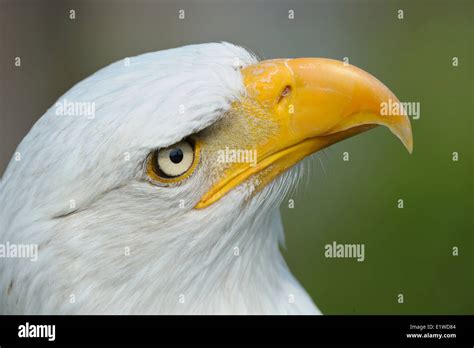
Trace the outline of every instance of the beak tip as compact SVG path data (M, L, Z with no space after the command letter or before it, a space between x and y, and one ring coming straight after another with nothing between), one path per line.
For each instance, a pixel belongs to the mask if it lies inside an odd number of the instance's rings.
M401 117L397 117L395 122L388 123L381 123L387 126L394 135L399 139L410 154L414 153L413 152L413 134L411 124L409 120L408 116L404 115Z
M412 134L410 129L410 132L407 134L400 136L399 137L404 146L411 155L413 152L413 139Z
M409 153L410 154L414 153L413 152L413 139L411 131L404 137L400 137L400 139L405 147Z
M411 154L413 153L413 135L411 125L410 125L407 136L405 139L404 144L406 148L410 155Z

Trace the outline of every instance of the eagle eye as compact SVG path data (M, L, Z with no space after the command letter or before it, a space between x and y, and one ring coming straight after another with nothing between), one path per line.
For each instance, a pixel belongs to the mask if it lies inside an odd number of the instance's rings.
M168 147L159 149L150 154L147 163L147 173L150 178L156 181L164 183L177 183L187 178L193 172L198 161L199 151L199 147L196 141L186 139Z

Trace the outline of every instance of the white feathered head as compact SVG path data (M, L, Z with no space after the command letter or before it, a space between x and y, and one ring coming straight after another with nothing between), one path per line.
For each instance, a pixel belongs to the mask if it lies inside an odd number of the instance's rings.
M1 310L5 313L313 313L317 311L311 300L288 271L278 249L283 233L278 210L279 201L299 176L298 167L285 171L307 156L331 144L380 124L389 127L411 151L412 144L410 124L405 114L381 115L381 103L398 100L382 83L363 71L336 61L312 58L261 61L244 49L225 42L190 46L147 54L119 61L99 71L76 85L58 100L39 120L17 148L22 160L10 162L1 182L1 240L19 244L36 244L39 248L38 262L10 258L1 264Z

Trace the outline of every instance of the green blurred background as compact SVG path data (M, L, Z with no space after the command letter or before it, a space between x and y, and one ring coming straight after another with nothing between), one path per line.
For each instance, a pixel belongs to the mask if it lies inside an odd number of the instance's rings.
M379 128L331 147L313 159L311 176L287 199L295 199L295 209L281 206L287 239L284 254L291 269L325 314L473 314L473 194L472 190L473 126L473 77L472 62L473 26L473 1L467 1L107 1L22 1L0 0L0 174L4 170L17 145L33 124L67 89L105 65L128 56L189 44L216 41L227 41L247 47L263 58L313 56L338 59L349 58L350 63L370 72L391 88L401 101L421 102L421 118L413 121L414 152L411 156L386 129ZM331 242L365 244L365 260L324 258L324 245ZM16 56L21 57L22 66L16 69L13 63ZM69 9L76 10L76 20L69 20ZM178 20L179 9L185 9L185 20ZM397 199L404 199L404 209L397 209ZM453 68L452 57L459 57L459 66ZM459 161L453 163L452 152L459 152ZM344 162L341 155L349 151L350 161ZM459 256L452 256L453 247L459 247ZM398 303L398 294L404 294L404 304ZM289 9L294 11L294 19L288 19ZM404 18L396 18L401 8Z

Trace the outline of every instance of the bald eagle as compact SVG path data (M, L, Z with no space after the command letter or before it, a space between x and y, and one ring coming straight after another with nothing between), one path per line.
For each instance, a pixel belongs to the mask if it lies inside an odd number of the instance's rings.
M208 43L188 46L140 55L111 64L75 85L39 119L19 145L17 151L21 158L12 159L4 173L0 188L0 243L12 245L36 245L38 252L37 260L21 257L4 257L0 263L0 312L4 314L319 314L319 310L289 270L278 248L284 234L278 206L288 189L296 183L302 172L299 162L304 158L332 144L379 125L387 126L411 153L412 139L410 122L405 113L381 115L381 102L399 102L389 89L371 75L353 66L329 59L311 58L259 60L246 49L227 43Z

